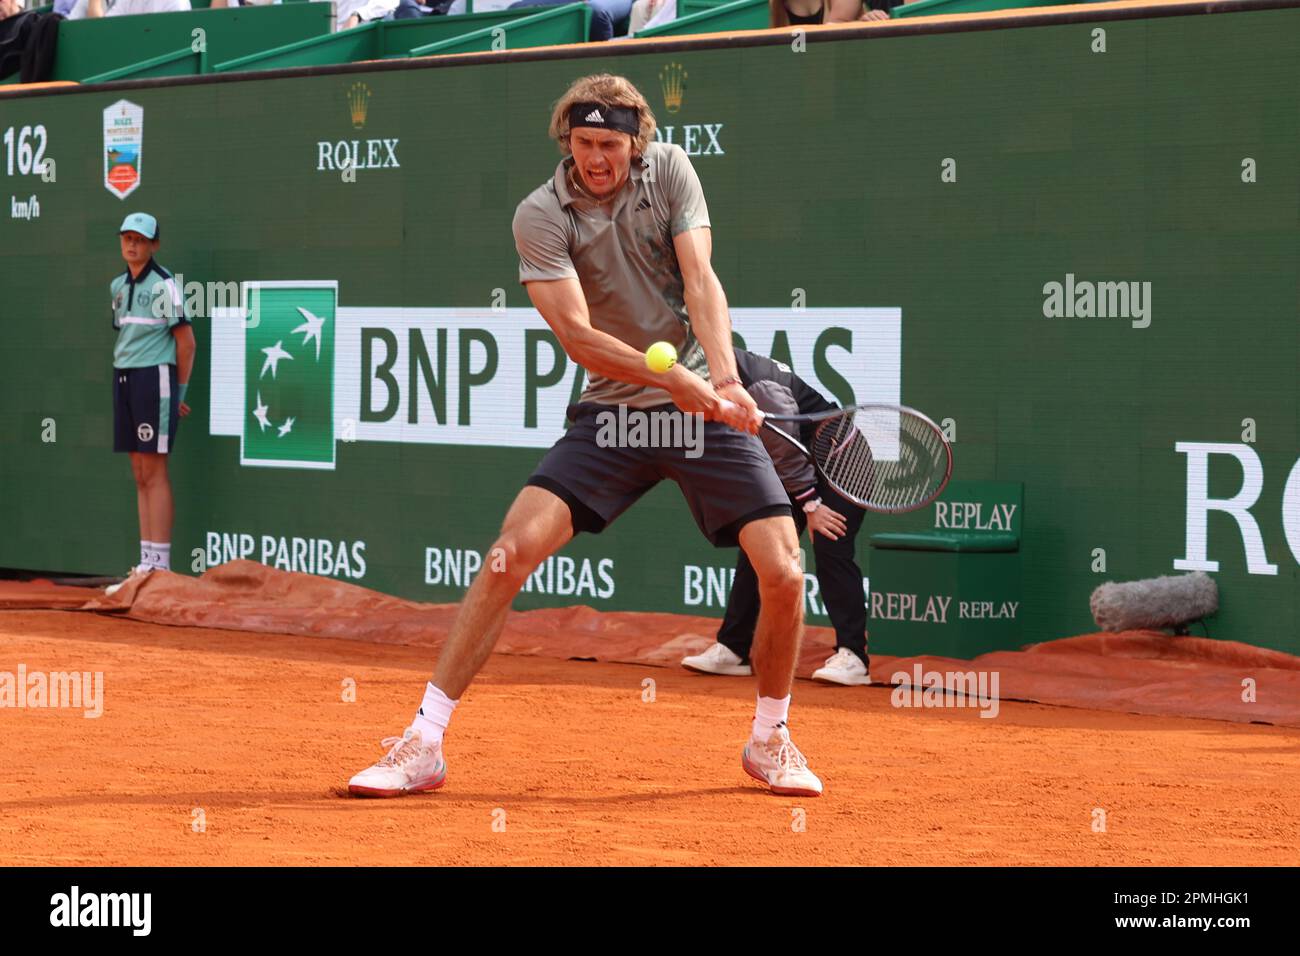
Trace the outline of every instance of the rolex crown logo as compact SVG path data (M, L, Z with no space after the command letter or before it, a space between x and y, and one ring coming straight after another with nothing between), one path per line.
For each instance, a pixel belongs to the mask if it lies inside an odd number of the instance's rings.
M670 113L675 113L680 110L684 96L687 73L680 63L670 63L660 71L661 88L666 110Z
M365 83L356 83L349 90L347 96L352 125L356 130L364 127L366 121L371 91Z

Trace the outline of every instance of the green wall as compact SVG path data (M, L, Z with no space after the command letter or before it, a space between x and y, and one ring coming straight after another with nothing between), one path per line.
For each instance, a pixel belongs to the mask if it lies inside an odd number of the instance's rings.
M1300 546L1300 398L1298 140L1300 11L1286 9L967 32L726 49L664 47L575 60L555 59L0 98L0 132L43 126L56 181L1 164L9 207L0 214L0 322L6 341L0 385L0 566L108 573L126 569L136 554L135 502L126 459L111 452L109 280L121 267L114 232L127 210L156 212L165 230L159 261L193 282L337 282L332 470L241 466L241 429L248 427L240 322L198 318L199 362L172 466L179 505L174 555L242 534L293 554L293 537L344 542L357 583L425 601L457 600L462 586L426 584L426 548L485 551L510 499L558 428L575 369L559 369L518 279L510 223L516 203L551 174L559 156L544 134L551 104L575 75L610 69L637 82L676 143L688 146L709 198L716 268L751 348L789 348L795 370L841 398L887 392L889 373L901 375L901 400L956 424L956 476L1025 483L1021 639L1047 639L1092 629L1086 600L1097 583L1167 574L1199 549L1185 442L1224 445L1207 458L1208 496L1230 499L1243 485L1242 457L1263 479L1248 512L1261 534L1252 572L1237 519L1210 511L1205 548L1222 592L1212 635L1300 652L1296 623ZM600 537L584 536L566 549L582 593L564 594L554 580L520 596L518 608L569 604L718 614L720 598L695 604L689 583L734 560L699 537L675 488L662 487ZM1150 320L1045 317L1045 285L1076 281L1150 283ZM124 98L145 110L140 188L123 201L104 187L103 110ZM409 420L412 326L438 374L446 330L447 423L426 394ZM373 369L391 342L402 400L387 421L367 421L385 410L386 387ZM907 527L910 520L869 516L859 552L869 576L868 533ZM366 169L318 169L323 153L340 158L354 139ZM495 351L496 375L483 386L469 382ZM34 196L39 217L13 217ZM361 371L362 342L370 344L371 375Z

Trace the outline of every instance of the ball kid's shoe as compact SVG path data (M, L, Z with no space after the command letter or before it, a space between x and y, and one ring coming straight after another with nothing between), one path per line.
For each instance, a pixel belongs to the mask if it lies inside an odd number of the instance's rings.
M107 586L104 590L105 596L113 596L134 578L142 577L150 573L154 569L152 565L141 564L132 568L124 579L114 584Z
M433 791L445 785L446 764L442 754L441 744L425 745L418 730L409 726L402 736L385 738L381 743L390 750L380 761L352 777L349 783L349 793L354 796L367 797L395 797L410 793Z
M728 676L752 676L752 667L723 644L716 642L701 654L688 656L681 661L683 667L700 672Z
M811 676L813 680L844 685L867 685L871 683L870 675L866 666L858 656L846 647L841 647L826 661L823 667L813 672Z
M791 740L788 729L783 722L765 743L752 737L742 753L742 766L746 773L769 786L773 793L782 796L820 796L823 790L822 781L807 767L807 761Z

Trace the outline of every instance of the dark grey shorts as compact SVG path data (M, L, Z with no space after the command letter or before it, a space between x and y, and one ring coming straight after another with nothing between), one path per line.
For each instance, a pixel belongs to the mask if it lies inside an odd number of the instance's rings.
M677 482L702 533L717 547L737 546L740 529L750 521L777 515L791 516L790 501L759 438L715 422L705 422L698 440L699 457L690 457L685 447L629 447L627 443L600 443L598 436L609 439L611 418L600 419L599 412L618 413L618 407L585 402L568 408L572 427L547 453L526 484L546 489L564 500L571 510L574 532L599 533L663 478ZM671 404L643 411L681 413Z

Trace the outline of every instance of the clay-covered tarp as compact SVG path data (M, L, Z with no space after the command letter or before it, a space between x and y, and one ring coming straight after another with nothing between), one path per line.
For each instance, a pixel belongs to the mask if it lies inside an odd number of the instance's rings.
M996 696L1003 699L1154 715L1194 717L1300 726L1300 657L1241 643L1139 631L1077 636L1031 645L1020 651L989 653L971 661L922 656L910 658L872 657L872 675L877 683L946 683L941 675L980 672L997 675ZM410 602L323 577L279 571L250 561L236 561L214 568L198 579L159 571L132 581L111 598L98 594L77 609L116 614L156 624L193 626L434 647L445 640L457 607ZM682 656L700 651L714 641L717 619L670 614L605 612L580 606L509 613L498 653L676 667ZM24 599L21 588L9 584L0 595L0 607L69 606L68 589L37 585ZM796 674L807 678L834 649L833 631L808 627Z

